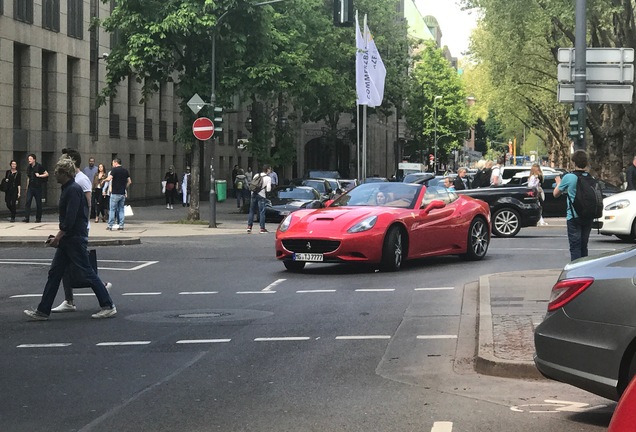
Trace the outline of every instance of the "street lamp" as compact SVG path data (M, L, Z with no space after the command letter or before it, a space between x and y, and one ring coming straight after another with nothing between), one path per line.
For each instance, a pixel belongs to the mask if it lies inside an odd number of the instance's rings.
M434 170L433 172L435 176L437 173L437 162L438 164L437 157L437 129L438 125L437 120L437 101L438 99L442 99L442 95L438 95L434 97L434 162L433 166Z

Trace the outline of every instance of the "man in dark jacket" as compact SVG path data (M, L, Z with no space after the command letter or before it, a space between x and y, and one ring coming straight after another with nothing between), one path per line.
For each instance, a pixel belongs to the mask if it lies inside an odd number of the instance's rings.
M88 204L81 186L74 181L76 169L72 159L65 155L57 162L54 173L57 181L62 187L59 203L59 232L54 236L50 236L47 244L56 249L40 304L35 310L25 310L24 313L32 320L43 321L48 319L63 276L68 266L73 264L77 270L90 285L96 296L101 307L100 311L91 316L96 319L113 317L117 312L112 300L104 284L94 271L90 264L87 251L88 237L87 227L89 214Z
M468 189L470 188L470 185L467 176L466 178L467 173L467 169L463 167L459 167L457 172L457 176L454 181L454 186L456 191Z

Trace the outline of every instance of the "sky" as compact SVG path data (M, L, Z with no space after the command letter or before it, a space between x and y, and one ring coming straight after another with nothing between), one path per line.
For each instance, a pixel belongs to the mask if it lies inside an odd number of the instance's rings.
M477 17L475 12L470 13L462 10L456 3L456 0L415 0L414 2L423 16L432 15L436 18L440 26L442 33L442 46L447 45L452 55L456 57L462 57L462 53L468 50L470 33L476 26Z

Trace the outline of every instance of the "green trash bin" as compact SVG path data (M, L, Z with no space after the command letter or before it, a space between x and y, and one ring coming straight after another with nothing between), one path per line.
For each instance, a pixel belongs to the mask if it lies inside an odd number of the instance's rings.
M227 196L227 181L225 180L217 180L215 181L216 189L217 202L223 202L226 200Z

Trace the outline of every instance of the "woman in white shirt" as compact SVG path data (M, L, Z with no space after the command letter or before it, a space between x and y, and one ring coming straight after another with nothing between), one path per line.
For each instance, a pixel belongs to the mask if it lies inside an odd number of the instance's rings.
M544 192L541 186L543 180L543 176L541 168L539 164L536 163L532 165L530 172L530 176L528 180L528 187L532 188L536 190L539 196L540 205L541 207L545 197ZM549 224L541 217L539 221L539 225L543 226Z

